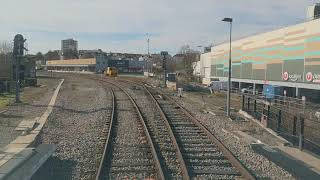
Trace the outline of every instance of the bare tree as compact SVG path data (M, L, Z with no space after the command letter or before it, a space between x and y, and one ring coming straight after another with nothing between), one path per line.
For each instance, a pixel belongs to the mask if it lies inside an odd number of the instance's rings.
M12 43L5 41L0 41L0 54L2 55L6 55L10 53L12 53L13 49L13 43Z
M177 63L176 67L180 67L183 69L180 69L180 73L186 81L188 81L192 80L193 74L194 68L195 70L194 62L198 61L200 52L199 52L195 50L191 49L189 45L184 45L180 48L179 55L181 57L182 61ZM179 65L178 63L179 63L181 64Z
M0 81L5 81L5 82L11 78L11 65L12 61L13 43L12 43L5 41L0 41ZM6 91L7 90L7 86L5 86ZM1 92L1 88L0 86L0 90Z

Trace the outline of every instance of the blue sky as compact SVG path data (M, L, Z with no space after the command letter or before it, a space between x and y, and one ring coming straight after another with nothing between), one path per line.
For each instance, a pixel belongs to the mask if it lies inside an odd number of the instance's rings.
M173 54L177 52L182 45L188 44L195 49L200 45L216 44L228 40L228 25L220 21L224 17L234 17L234 23L233 38L238 38L301 22L306 18L306 7L313 4L316 0L223 0L138 0L30 0L26 1L16 0L1 0L0 15L0 40L11 41L16 33L21 33L27 38L28 46L30 53L45 52L49 50L60 49L60 39L73 38L79 41L79 49L102 49L108 52L120 52L143 53L147 52L146 34L149 33L150 39L151 53L166 50Z

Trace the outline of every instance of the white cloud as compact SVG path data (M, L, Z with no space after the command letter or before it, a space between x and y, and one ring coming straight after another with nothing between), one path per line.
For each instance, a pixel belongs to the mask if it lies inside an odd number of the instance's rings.
M144 38L136 39L129 39L126 41L119 41L107 39L97 41L96 39L90 40L77 35L84 33L90 34L101 33L153 33L160 34L151 38L151 47L156 50L163 49L176 52L182 44L190 44L195 47L198 45L206 45L212 42L220 42L227 39L227 25L220 21L224 16L229 16L234 18L234 38L254 33L269 30L281 26L291 24L304 19L306 6L312 4L313 0L236 0L238 1L230 0L163 0L159 1L145 0L30 0L26 1L16 0L1 0L0 19L1 24L0 33L0 40L12 40L15 33L21 32L28 38L29 44L29 48L32 52L41 51L45 52L49 49L59 49L61 38L67 37L55 36L50 35L50 32L65 32L65 36L72 36L79 40L80 49L89 48L93 49L97 48L101 48L107 51L122 51L146 53L146 42ZM42 33L36 33L40 31L47 31L47 37Z

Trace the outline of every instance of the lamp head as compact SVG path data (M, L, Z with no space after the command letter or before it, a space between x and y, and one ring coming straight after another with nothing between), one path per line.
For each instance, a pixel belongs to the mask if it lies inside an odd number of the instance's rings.
M225 18L221 21L227 22L231 22L230 23L234 20L231 18Z

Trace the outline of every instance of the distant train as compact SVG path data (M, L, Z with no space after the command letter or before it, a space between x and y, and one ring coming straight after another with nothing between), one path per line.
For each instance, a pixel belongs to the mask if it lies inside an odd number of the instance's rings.
M113 67L107 67L107 68L104 72L105 76L113 77L117 77L118 76L118 72L117 68Z

